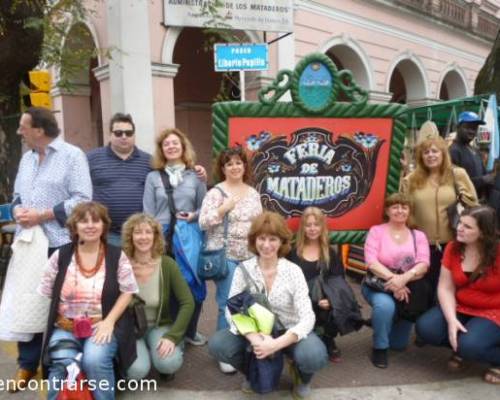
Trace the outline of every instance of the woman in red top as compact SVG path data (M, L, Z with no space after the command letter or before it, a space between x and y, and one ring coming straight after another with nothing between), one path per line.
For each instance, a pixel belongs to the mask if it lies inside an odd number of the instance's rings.
M486 363L490 365L484 376L485 381L500 385L500 246L496 231L496 216L494 210L486 206L469 208L462 215L457 229L456 240L447 245L442 261L442 265L438 288L439 305L425 313L417 322L416 329L419 336L424 342L434 345L452 347L454 354L448 364L449 368L456 370L462 367L463 360L473 360Z

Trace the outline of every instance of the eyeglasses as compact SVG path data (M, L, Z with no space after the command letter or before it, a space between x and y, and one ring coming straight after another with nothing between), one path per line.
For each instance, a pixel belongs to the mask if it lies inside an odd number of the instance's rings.
M124 135L126 135L126 137L132 137L134 134L134 130L114 130L113 133L115 137L121 137Z

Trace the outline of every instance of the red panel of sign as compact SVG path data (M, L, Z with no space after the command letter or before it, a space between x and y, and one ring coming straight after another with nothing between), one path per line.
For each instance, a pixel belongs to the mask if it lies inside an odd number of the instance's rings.
M252 157L252 168L256 176L256 187L260 192L264 207L290 217L290 227L296 229L301 210L310 205L322 208L328 216L329 230L366 230L383 220L383 206L388 170L393 122L392 118L351 118L229 117L229 146L240 145L244 146Z

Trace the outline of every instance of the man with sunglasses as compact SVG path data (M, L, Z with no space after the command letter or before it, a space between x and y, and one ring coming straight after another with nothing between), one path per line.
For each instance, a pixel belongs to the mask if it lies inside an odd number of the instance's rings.
M114 245L121 246L121 227L128 217L137 212L143 212L143 200L144 186L147 174L151 171L151 155L137 148L135 144L135 125L130 114L115 113L109 123L110 137L108 145L90 151L87 155L89 163L93 189L93 200L104 204L107 208L112 221L108 238L108 242ZM204 168L196 165L195 170L200 178L206 180L206 172Z

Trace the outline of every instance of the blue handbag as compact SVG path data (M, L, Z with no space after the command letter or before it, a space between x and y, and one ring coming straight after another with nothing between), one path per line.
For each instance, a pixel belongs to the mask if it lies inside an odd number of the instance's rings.
M204 232L203 247L200 253L197 271L198 277L203 280L221 280L226 278L229 272L226 260L226 252L228 228L228 216L226 212L223 222L224 226L223 245L222 249L210 250L206 250L207 239L207 235L206 231ZM216 186L216 188L222 193L223 197L227 197L223 190Z

